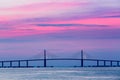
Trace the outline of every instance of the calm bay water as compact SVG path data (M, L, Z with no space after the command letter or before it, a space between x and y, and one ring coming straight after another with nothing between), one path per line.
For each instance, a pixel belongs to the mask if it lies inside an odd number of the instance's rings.
M0 80L120 80L120 68L115 67L111 68L109 67L107 68L23 68L17 69L19 68L9 69L0 69Z

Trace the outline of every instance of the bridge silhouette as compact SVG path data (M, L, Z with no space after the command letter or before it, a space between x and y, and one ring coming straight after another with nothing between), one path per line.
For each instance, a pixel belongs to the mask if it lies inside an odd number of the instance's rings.
M82 49L81 52L77 55L81 54L80 55L81 58L47 58L47 53L45 49L42 57L44 58L31 59L21 60L12 60L0 61L0 68L27 68L42 67L58 67L53 65L47 65L51 62L48 61L54 62L55 61L64 61L61 63L57 63L58 64L64 64L62 63L67 64L64 62L66 61L70 62L70 66L66 66L69 67L120 67L120 61L118 60L112 60L98 59L89 59L84 57L84 53ZM77 63L77 65L74 65L72 61L76 61ZM36 62L37 62L37 65L33 64ZM16 65L13 64L17 63L16 64ZM53 63L53 64L57 64L55 63ZM61 66L64 67L64 66L65 65ZM7 65L5 64L8 63ZM90 61L90 65L89 63ZM40 64L42 65L39 65Z

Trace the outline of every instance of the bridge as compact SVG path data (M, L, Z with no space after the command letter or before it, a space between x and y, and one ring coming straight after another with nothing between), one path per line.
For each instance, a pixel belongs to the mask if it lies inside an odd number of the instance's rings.
M46 50L44 50L43 57L44 58L38 59L33 59L19 60L12 60L0 61L0 68L27 68L42 67L57 67L53 65L48 64L51 62L58 61L64 61L61 63L57 63L58 64L64 64L62 63L67 64L64 62L67 61L72 65L66 67L120 67L120 61L118 60L110 60L96 59L85 59L84 57L84 53L82 49L81 52L81 58L47 58L47 54ZM77 65L73 63L76 62L77 62ZM34 64L36 61L37 63L36 65ZM93 62L91 63L88 65L89 62ZM56 63L52 63L52 64L56 64ZM6 64L7 62L7 66Z

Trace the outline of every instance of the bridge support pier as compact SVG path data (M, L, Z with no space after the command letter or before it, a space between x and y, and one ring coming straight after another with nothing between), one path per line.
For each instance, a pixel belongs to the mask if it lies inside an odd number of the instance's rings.
M21 67L20 61L18 61L18 67Z
M117 61L117 67L119 67L119 61Z
M113 65L111 60L110 63L111 68Z
M10 61L10 67L12 67L12 61Z
M106 61L104 59L104 68L106 65Z
M99 60L97 60L97 67L99 67Z
M27 59L26 62L26 67L29 67L29 63Z
M4 62L2 60L2 69L4 66Z

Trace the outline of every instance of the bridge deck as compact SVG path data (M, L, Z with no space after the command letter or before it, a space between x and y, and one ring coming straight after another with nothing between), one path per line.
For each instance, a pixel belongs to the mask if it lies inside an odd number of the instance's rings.
M79 62L79 65L74 65L71 67L120 67L120 61L118 60L109 60L95 59L85 59L83 58L84 54L83 56L83 50L81 50L81 58L80 59L74 58L53 58L49 59L45 56L48 56L46 54L46 50L44 50L44 56L43 57L45 58L41 59L34 59L20 60L12 60L0 61L0 68L22 68L37 67L56 67L54 65L50 66L48 65L50 60L51 62L56 61L69 61L67 62L75 61ZM28 64L31 62L36 62L36 61L40 62L36 65L32 64L33 65ZM86 65L86 61L89 62L94 62L94 66L93 64ZM15 63L16 61L17 65L13 65L13 63ZM10 63L7 65L5 65L5 63ZM43 65L38 65L41 63L43 63ZM23 66L22 63L25 62L25 63ZM102 61L102 65L101 63ZM108 63L109 61L109 65Z
M14 60L0 61L0 65L1 63L0 68L24 68L28 67L26 68L30 67L28 68L32 67L30 68L35 67L56 67L54 66L47 66L48 63L46 62L53 61L68 61L68 62L72 61L76 61L80 62L80 65L79 66L75 65L72 66L75 67L120 67L120 61L116 60L109 60L95 59L82 59L68 58L56 58L52 59L36 59L22 60ZM41 61L45 64L40 66L38 65L31 65L33 66L29 65L29 62L33 61L31 62L40 61ZM86 66L87 65L83 65L87 62L86 61L90 62L94 62L95 64L96 65L91 64ZM16 62L18 63L17 66L14 66L13 63ZM20 64L23 62L27 63L24 65ZM9 63L10 64L6 66L5 63ZM103 63L101 66L100 62L104 62ZM109 61L109 65L108 63Z

